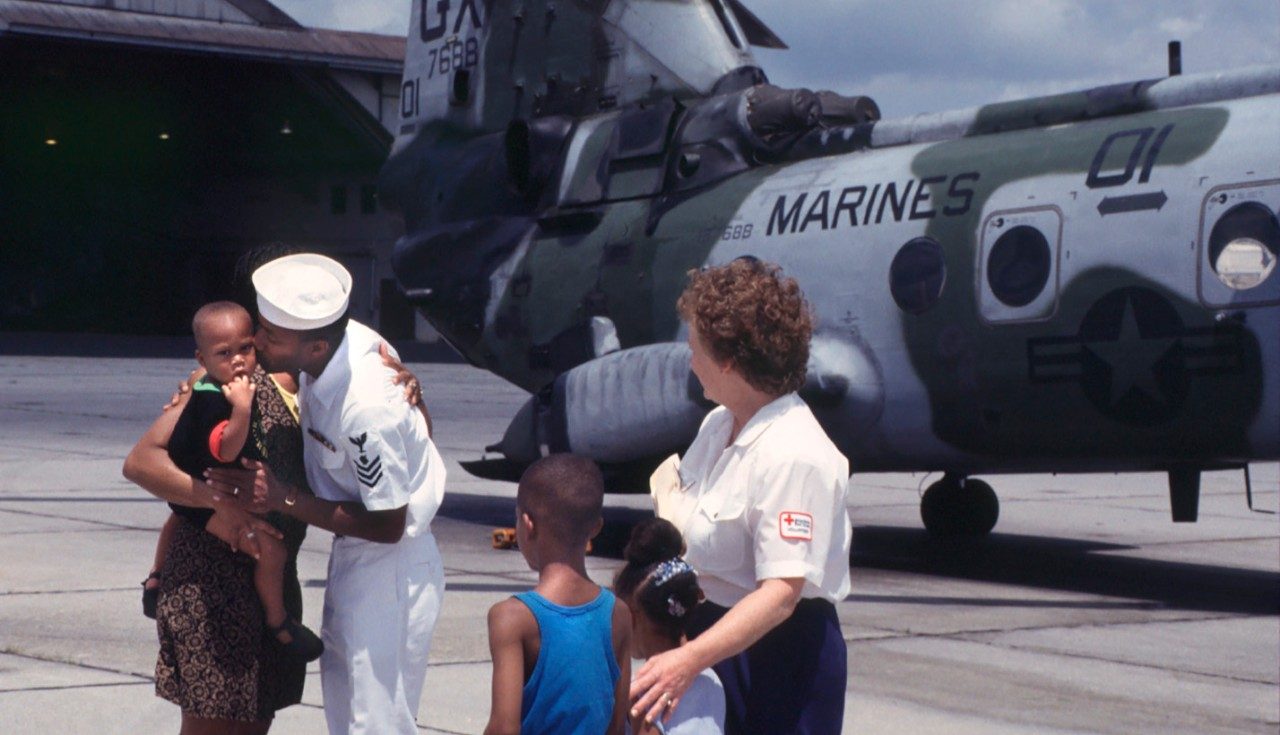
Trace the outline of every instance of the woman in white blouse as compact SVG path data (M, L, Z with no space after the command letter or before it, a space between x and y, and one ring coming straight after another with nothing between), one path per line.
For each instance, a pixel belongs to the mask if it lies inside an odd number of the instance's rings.
M688 325L693 369L708 399L720 405L709 414L679 466L682 492L675 492L669 517L682 532L688 547L686 559L696 572L708 600L695 611L693 641L649 659L632 681L633 712L648 720L659 719L676 706L698 673L712 665L726 689L726 733L837 733L841 730L847 673L846 650L833 603L847 596L850 588L848 559L851 529L847 513L848 461L834 446L796 392L804 382L814 318L797 284L775 265L744 257L728 264L695 272L677 307Z

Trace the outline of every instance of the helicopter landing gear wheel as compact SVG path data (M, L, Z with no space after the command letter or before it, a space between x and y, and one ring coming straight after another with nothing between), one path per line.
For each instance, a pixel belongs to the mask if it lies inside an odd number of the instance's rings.
M926 530L935 537L958 538L975 538L987 535L995 526L999 513L998 498L990 485L982 481L948 473L940 480L932 484L923 495L921 503L921 516Z

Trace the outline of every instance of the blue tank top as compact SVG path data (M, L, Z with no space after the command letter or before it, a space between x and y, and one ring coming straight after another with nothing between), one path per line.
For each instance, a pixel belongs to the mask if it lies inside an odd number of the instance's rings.
M522 693L521 735L599 735L607 730L613 713L615 689L620 673L612 643L612 619L615 596L603 588L595 600L581 606L567 607L555 604L535 592L520 593L514 596L530 609L539 625L540 639L538 659Z

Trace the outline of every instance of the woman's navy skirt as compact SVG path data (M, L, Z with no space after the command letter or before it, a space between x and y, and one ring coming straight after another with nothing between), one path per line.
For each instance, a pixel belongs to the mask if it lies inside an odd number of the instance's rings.
M839 734L842 728L847 678L847 651L834 605L825 599L804 599L799 602L791 616L746 650L713 666L723 684L726 698L726 735L779 735L785 733L802 733L808 735ZM689 637L693 638L708 629L727 612L726 608L705 601L696 608L691 619Z

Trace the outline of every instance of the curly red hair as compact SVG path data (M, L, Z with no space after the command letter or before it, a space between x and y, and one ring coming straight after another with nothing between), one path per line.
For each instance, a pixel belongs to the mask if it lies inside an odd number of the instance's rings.
M751 258L739 258L727 264L688 272L691 280L677 302L677 310L685 321L693 324L716 361L731 362L751 387L777 397L797 390L804 384L814 320L811 308L794 278L784 276L778 265Z

